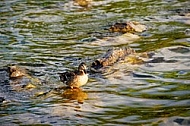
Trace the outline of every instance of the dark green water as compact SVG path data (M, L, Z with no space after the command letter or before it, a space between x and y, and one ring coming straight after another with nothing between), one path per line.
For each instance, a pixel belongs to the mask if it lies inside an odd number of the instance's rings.
M26 68L33 73L34 77L47 82L42 84L37 85L37 89L32 90L16 91L10 94L8 103L0 104L0 124L4 126L11 125L10 126L35 124L60 125L160 125L190 125L190 46L190 2L187 0L161 0L157 1L146 0L142 1L134 0L94 0L88 8L84 8L76 5L70 0L33 1L27 0L5 0L0 2L0 68L12 64L18 64L22 67ZM59 80L57 73L62 72L67 69L75 69L79 63L83 61L89 65L92 61L113 46L92 46L91 42L83 41L96 36L95 32L106 33L105 26L122 21L136 21L140 22L148 27L147 31L139 34L142 38L130 44L114 45L117 46L129 46L139 52L146 52L153 51L156 57L163 57L165 61L140 65L130 65L126 63L117 64L113 66L116 71L112 74L107 74L94 76L90 76L88 84L82 88L78 96L72 96L76 98L67 98L61 93L51 93L46 96L38 97L31 96L32 92L48 91L53 88L63 85ZM134 76L131 71L136 74L149 76L138 77ZM83 103L78 102L76 99L82 99Z

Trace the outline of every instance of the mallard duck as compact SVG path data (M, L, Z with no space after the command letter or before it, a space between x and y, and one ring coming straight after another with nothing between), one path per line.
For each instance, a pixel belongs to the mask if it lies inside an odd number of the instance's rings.
M84 85L86 84L88 80L87 69L86 64L82 62L79 66L78 69L79 70L67 72L61 73L59 73L60 77L60 80L71 88L79 88L79 87Z

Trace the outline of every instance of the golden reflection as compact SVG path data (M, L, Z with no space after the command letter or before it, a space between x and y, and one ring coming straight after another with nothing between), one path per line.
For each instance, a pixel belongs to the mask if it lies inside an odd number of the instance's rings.
M66 102L68 102L68 100L70 101L71 100L77 100L79 104L80 103L83 103L85 99L89 98L88 97L87 93L86 93L79 88L72 88L72 89L68 87L64 86L60 86L62 87L55 88L50 90L46 92L40 91L42 92L37 92L34 97L40 97L44 99L54 96L59 96L63 97L60 99L68 99ZM65 103L65 101L66 100L62 100L64 101Z
M130 56L125 59L128 63L133 64L143 64L144 63L143 59L141 59L138 57L132 56Z
M72 100L76 100L80 103L83 103L85 99L89 98L88 97L87 93L83 92L82 89L78 88L74 88L72 89L68 89L64 90L63 94L62 92L62 97Z
M145 63L147 59L148 60L150 58L149 54L145 52L143 53L135 53L130 55L125 58L125 61L128 63L133 64L131 65L138 64L139 65Z

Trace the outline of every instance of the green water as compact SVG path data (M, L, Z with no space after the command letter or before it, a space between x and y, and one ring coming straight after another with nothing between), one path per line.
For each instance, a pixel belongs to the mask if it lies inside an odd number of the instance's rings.
M0 1L0 67L4 67L12 64L17 64L29 70L35 78L38 78L45 83L37 85L36 89L16 91L7 95L8 102L0 105L0 121L1 125L27 125L31 124L64 125L167 125L182 124L190 125L190 78L190 35L187 30L190 29L190 2L187 0L163 0L156 1L146 0L142 1L134 0L95 0L86 8L81 7L68 0L34 1L26 0L7 0L5 1ZM79 96L73 96L74 98L65 97L61 92L51 93L45 96L38 97L32 96L37 92L43 91L44 92L63 85L60 81L57 73L76 68L81 61L85 62L89 65L97 58L102 55L105 51L114 46L92 46L90 41L83 41L97 37L97 33L102 33L105 37L107 32L106 28L111 24L123 21L137 21L147 26L148 30L142 33L137 34L142 37L130 44L114 45L121 47L129 46L139 52L154 52L156 57L164 57L165 61L140 65L130 65L125 63L117 64L113 66L116 71L112 74L94 75L90 75L88 84L83 87ZM133 76L132 72L141 75L150 75L147 77L137 77ZM82 103L77 100L82 98Z

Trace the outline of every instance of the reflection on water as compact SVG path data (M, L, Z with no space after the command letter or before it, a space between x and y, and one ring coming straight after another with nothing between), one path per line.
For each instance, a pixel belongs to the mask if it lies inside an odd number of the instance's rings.
M64 91L62 95L64 97L71 100L76 100L80 103L83 103L84 100L87 99L87 94L80 89L69 89L65 91Z
M190 125L190 113L189 108L190 100L190 79L190 68L189 27L189 10L188 5L190 5L188 0L181 1L173 0L153 1L147 0L139 2L135 0L131 1L119 0L98 0L90 1L87 6L82 3L75 3L78 1L63 0L65 1L38 1L8 0L0 2L0 10L1 14L0 19L0 67L4 68L12 64L17 64L29 71L32 78L20 78L18 83L13 84L14 80L9 81L8 76L5 71L0 70L1 79L0 82L0 100L4 103L0 103L0 123L3 125L26 125L30 124L63 125L130 125ZM145 63L137 64L132 64L124 60L117 63L109 67L107 72L102 74L98 73L90 74L88 84L80 89L60 89L64 85L60 81L57 73L67 70L76 69L79 62L85 62L88 66L96 59L104 54L107 49L114 47L126 47L129 46L134 49L139 53L149 52L153 53L152 57L145 59ZM117 22L123 21L137 21L147 26L148 30L142 33L135 33L138 39L133 40L129 43L125 43L125 39L119 37L117 42L117 34L111 36L107 27ZM106 43L102 47L103 36L107 36L116 39L114 44ZM21 86L30 84L34 85L34 88L26 88ZM98 44L94 42L98 39L101 39ZM5 97L5 101L1 100Z

